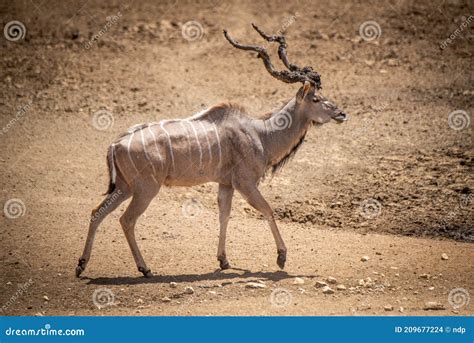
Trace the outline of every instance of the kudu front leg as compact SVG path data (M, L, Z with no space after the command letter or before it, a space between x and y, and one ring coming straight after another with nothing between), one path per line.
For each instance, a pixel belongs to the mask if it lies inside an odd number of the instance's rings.
M268 222L277 247L277 265L282 269L284 268L286 260L287 250L284 243L277 226L274 216L273 211L258 189L256 185L248 186L243 185L239 185L236 189L240 192L250 205L262 213L262 214Z
M233 187L221 184L219 184L218 197L219 216L220 228L218 248L217 254L217 258L220 264L220 267L222 270L230 268L230 265L226 257L226 251L225 247L226 241L226 232L231 210L232 199L234 191Z

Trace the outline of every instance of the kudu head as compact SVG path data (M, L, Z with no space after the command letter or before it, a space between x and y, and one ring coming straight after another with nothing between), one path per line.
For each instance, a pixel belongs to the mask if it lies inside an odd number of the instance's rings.
M310 121L316 124L321 125L328 122L332 119L339 123L346 121L348 117L345 113L334 104L329 101L320 93L321 87L321 82L319 73L313 71L312 67L306 66L302 68L290 63L286 52L287 46L285 38L283 34L277 35L268 35L257 27L256 25L252 24L253 28L268 42L276 42L279 44L278 53L280 59L288 70L277 71L271 63L269 55L264 46L248 45L241 44L235 40L224 29L224 34L229 43L236 48L249 51L254 51L258 53L258 57L263 60L266 70L275 78L286 83L295 83L302 82L303 86L298 91L295 98L295 110L299 116L303 116Z

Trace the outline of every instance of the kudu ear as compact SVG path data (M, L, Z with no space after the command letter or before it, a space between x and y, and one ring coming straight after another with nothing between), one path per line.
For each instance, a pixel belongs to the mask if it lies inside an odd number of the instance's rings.
M303 86L299 91L297 95L297 101L299 102L305 99L308 94L313 93L314 95L314 85L308 81L305 81Z

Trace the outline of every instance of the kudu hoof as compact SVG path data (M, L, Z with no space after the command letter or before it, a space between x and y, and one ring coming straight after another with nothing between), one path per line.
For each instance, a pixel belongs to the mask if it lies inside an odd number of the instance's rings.
M230 265L228 261L227 262L227 258L226 260L222 260L218 261L220 262L220 268L221 270L225 270L230 268Z
M86 262L86 260L81 258L78 262L78 266L76 267L75 272L76 277L79 277L84 270L85 270L85 266L84 265Z
M80 266L77 266L75 270L75 274L77 278L80 277L81 273L85 270Z
M138 269L142 274L143 272L144 277L149 278L153 277L153 274L150 269L146 269L142 267L139 267Z
M277 261L277 265L282 269L284 269L286 261L286 251L279 251L278 254Z

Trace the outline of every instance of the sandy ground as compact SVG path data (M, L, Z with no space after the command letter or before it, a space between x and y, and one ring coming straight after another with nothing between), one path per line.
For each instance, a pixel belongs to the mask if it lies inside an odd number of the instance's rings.
M428 1L345 2L274 1L263 3L210 1L64 2L13 1L0 4L2 25L17 19L27 28L24 39L14 42L1 38L0 81L0 125L1 129L0 176L2 207L11 199L20 199L20 214L6 209L0 219L0 304L7 315L443 315L473 315L473 301L467 303L469 293L474 294L473 146L470 119L473 107L472 70L473 55L472 4L468 1L442 1L435 5ZM155 277L144 279L136 268L119 224L124 205L106 219L96 237L91 261L80 280L73 274L84 245L90 212L102 199L108 180L104 154L111 141L133 124L184 117L224 100L241 103L255 116L270 110L296 93L298 85L286 85L271 78L255 56L232 49L220 33L225 27L242 42L263 43L249 25L254 22L271 32L287 28L290 58L298 64L310 64L322 74L323 92L351 116L345 125L330 124L311 131L296 157L275 178L265 180L260 188L274 209L288 249L288 261L284 272L277 268L274 242L265 221L237 194L228 231L227 255L234 269L219 272L216 257L218 225L215 183L191 188L163 189L137 224L138 244ZM375 21L380 28L379 37L369 42L361 38L359 28L365 21ZM196 20L202 29L192 41L183 36L183 24ZM314 283L335 277L334 294L325 294ZM112 115L113 123L94 124L93 117L100 110ZM194 198L199 205L193 216L183 215L183 204ZM462 110L460 121L447 123L450 112ZM464 27L442 50L440 46L458 27ZM426 302L438 302L442 310L425 310ZM260 283L260 289L247 288L248 281ZM279 68L275 47L269 47Z

